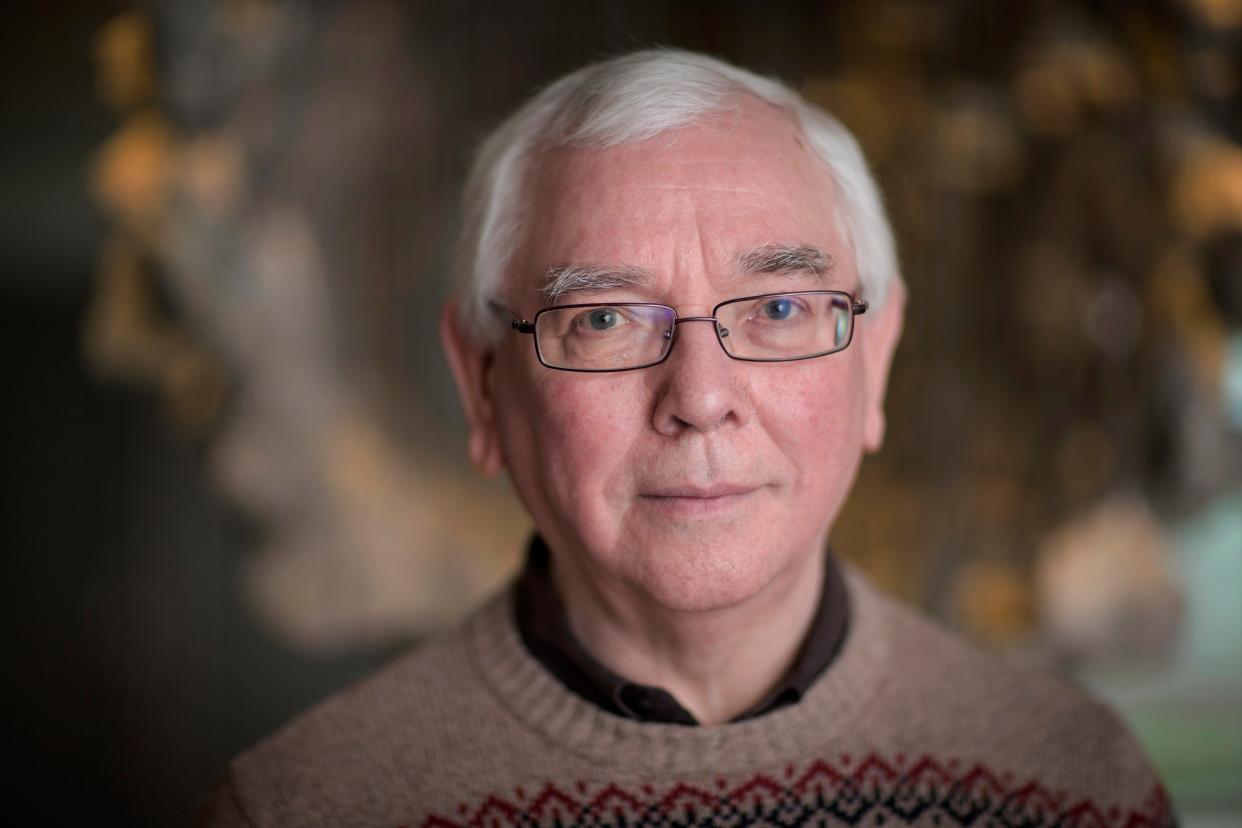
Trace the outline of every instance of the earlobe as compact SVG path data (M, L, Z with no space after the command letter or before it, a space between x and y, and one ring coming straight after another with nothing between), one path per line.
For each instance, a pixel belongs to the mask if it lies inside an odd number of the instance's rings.
M892 358L902 330L906 295L904 285L896 278L882 307L873 314L868 314L864 353L866 380L866 410L864 424L863 442L865 450L870 453L878 452L883 444L886 426L884 410L885 396Z
M467 443L468 455L474 468L485 477L493 477L501 473L504 469L503 454L500 450L499 442L493 429L487 433L481 430L472 428Z
M441 340L466 417L468 428L467 451L472 465L484 476L494 476L503 471L504 465L496 419L496 405L489 381L494 355L490 348L479 345L465 330L460 318L458 302L454 299L448 302L441 314L439 330Z

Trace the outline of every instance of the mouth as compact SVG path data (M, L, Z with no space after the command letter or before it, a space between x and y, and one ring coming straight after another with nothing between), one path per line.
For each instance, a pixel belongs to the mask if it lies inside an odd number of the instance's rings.
M654 487L639 494L639 501L663 511L682 516L707 516L722 513L744 504L763 487L759 486L738 484L716 484L705 486L687 484Z
M747 494L758 489L758 486L750 485L724 483L707 486L699 486L691 484L674 485L665 487L654 487L642 493L641 497L658 498L713 499Z

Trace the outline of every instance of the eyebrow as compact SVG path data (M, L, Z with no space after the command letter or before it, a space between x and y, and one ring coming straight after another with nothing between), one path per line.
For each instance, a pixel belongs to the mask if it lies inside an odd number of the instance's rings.
M616 266L584 265L555 266L548 270L541 292L547 304L553 304L566 294L576 291L602 290L626 286L643 286L652 283L652 275L643 268L628 265Z
M554 304L567 294L577 291L605 290L620 287L641 287L653 283L652 274L643 268L631 265L587 265L554 266L547 271L541 293L547 306ZM741 252L734 260L741 272L763 274L826 276L834 271L835 263L831 255L811 245L765 245Z
M835 262L831 255L815 247L807 245L788 246L784 245L765 245L740 253L736 258L737 265L742 272L763 274L802 275L808 274L820 277L833 273Z

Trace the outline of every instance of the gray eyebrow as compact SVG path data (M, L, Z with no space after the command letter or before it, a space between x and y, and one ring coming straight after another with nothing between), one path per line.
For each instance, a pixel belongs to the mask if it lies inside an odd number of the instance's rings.
M736 260L739 267L743 272L787 275L810 274L821 277L831 273L835 267L835 263L831 255L815 247L807 245L792 246L776 245L765 245L740 253Z
M567 294L577 291L603 290L628 286L647 286L654 280L646 269L631 265L567 265L551 267L546 273L544 284L540 290L547 305L554 304ZM743 272L767 274L795 275L806 274L823 276L833 271L835 263L831 255L813 246L764 245L739 254L736 258L737 265Z
M639 267L627 265L617 266L582 265L552 267L548 270L541 292L547 305L554 304L566 294L575 291L601 290L627 286L643 286L651 283L652 278L649 272Z

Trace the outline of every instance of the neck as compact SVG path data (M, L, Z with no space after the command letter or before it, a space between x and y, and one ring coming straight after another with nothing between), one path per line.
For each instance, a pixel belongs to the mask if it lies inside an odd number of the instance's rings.
M553 574L575 636L594 658L627 680L668 690L702 725L728 722L760 700L790 668L808 631L820 600L824 575L824 555L817 551L782 573L758 593L738 603L716 609L687 611L667 608L629 590L592 588L553 562Z

